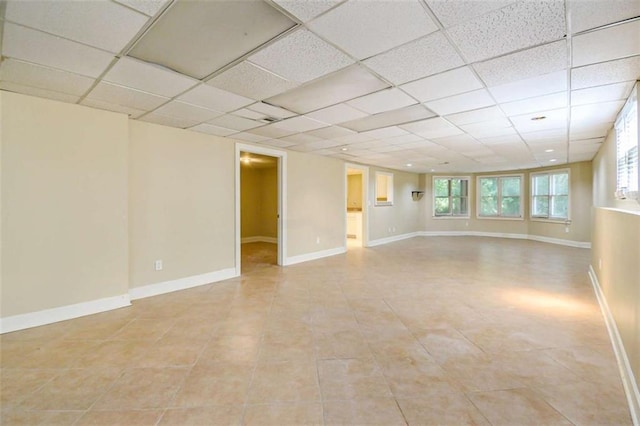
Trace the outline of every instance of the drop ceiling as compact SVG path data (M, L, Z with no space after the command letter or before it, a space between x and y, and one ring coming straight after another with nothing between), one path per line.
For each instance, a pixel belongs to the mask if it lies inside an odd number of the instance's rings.
M636 0L255 0L151 0L35 1L5 0L0 7L2 39L0 89L128 114L131 118L242 141L384 167L417 172L473 172L524 169L593 159L636 80L640 79L640 3Z

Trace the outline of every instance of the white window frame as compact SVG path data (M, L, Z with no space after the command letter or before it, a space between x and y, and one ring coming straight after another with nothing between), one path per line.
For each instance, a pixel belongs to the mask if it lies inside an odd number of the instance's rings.
M638 107L638 83L636 83L629 97L615 121L616 155L616 186L615 197L618 199L635 199L640 202L639 192L640 186L640 148L638 138L640 131L639 127L640 119L640 110Z
M571 222L571 194L572 190L571 183L571 171L567 168L562 169L555 169L539 172L531 173L530 178L530 198L529 196L530 204L530 219L533 221L560 223L565 223L567 224ZM566 174L567 174L568 183L567 204L567 218L561 218L549 216L552 210L551 203L551 194L548 195L549 199L549 214L547 217L539 216L534 216L534 178L537 176L546 175L550 176L556 174ZM551 192L551 182L549 182L549 192Z
M470 204L471 192L471 180L470 176L435 176L435 174L432 178L432 217L435 219L470 219L471 202ZM436 202L435 181L439 179L445 179L449 180L449 183L452 179L467 180L467 211L466 215L455 215L451 214L445 215L436 215ZM449 201L451 207L451 199L452 199L450 187L450 183L449 184Z
M394 199L394 177L393 173L387 172L375 171L375 206L392 206ZM380 183L378 177L386 177L386 186L385 190L387 199L386 201L378 201L379 189Z
M524 201L526 198L524 192L524 174L509 174L505 175L487 175L477 176L476 181L476 216L478 219L507 220L524 220ZM520 200L519 212L518 216L503 216L501 211L502 201L502 195L501 191L502 187L502 178L520 178L520 192L519 196ZM498 179L498 188L497 199L498 215L481 215L481 203L482 193L481 195L482 188L480 180L490 178Z

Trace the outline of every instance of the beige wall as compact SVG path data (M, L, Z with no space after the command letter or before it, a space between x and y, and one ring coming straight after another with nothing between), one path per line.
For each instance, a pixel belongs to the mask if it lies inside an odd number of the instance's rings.
M468 174L459 176L469 176L471 181L470 194L470 219L461 219L437 218L433 217L433 191L432 187L433 175L429 174L420 176L420 188L426 191L421 201L420 213L423 223L424 230L428 232L464 231L531 235L580 242L590 242L592 192L591 162L580 162L561 166L527 170L511 171L492 173ZM529 215L530 193L529 189L531 173L539 171L570 168L571 184L570 191L571 213L571 223L568 227L569 233L565 232L566 228L564 222L560 223L536 221L530 220ZM508 174L524 174L524 220L481 219L477 218L476 195L476 176Z
M362 209L362 186L363 184L362 173L357 174L352 174L347 176L347 209Z
M1 91L2 105L2 201L2 317L16 315L126 294L128 289L127 202L127 118L123 115Z
M233 144L223 138L137 121L130 121L130 208L129 212L130 222L129 242L130 248L130 287L137 287L221 270L234 267L235 243L234 225L235 221L234 198L235 153ZM155 272L154 265L155 260L163 260L163 270Z
M392 170L369 167L369 199L372 201L368 211L369 215L369 241L392 237L400 235L413 233L420 230L419 209L419 202L413 201L411 192L417 190L419 186L419 175L414 173L409 173ZM373 200L375 200L375 187L376 177L375 172L381 171L393 174L393 186L394 190L393 199L393 205L388 206L386 205L376 206Z
M278 191L277 172L277 167L259 168L254 167L241 163L241 238L256 237L264 237L277 238Z
M615 321L638 385L640 388L640 204L634 200L615 200L613 195L616 187L616 154L613 129L607 137L605 143L593 161L593 188L594 208L592 258L592 265Z
M344 208L346 196L344 178L344 164L341 160L296 152L287 152L287 159L287 256L295 256L343 247L345 243L346 216Z

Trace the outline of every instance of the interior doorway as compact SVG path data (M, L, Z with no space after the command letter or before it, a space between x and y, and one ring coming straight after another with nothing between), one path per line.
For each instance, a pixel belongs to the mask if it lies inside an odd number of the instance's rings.
M368 197L368 167L351 164L346 164L346 198L345 202L346 208L346 245L347 249L357 247L365 247L368 245L367 216L369 202Z
M284 236L285 231L282 225L285 216L284 201L284 191L286 171L286 153L279 151L248 145L236 144L236 204L235 209L236 253L235 258L236 274L239 275L275 265L283 265L285 257Z

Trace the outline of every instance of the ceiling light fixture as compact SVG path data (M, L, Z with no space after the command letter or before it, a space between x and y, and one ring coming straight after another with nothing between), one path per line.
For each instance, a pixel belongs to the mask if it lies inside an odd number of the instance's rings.
M537 117L532 117L531 119L532 121L536 121L543 120L547 118L546 116L535 116Z
M554 152L554 149L546 149L545 152L548 153Z
M556 162L558 160L556 159L551 159L548 161L552 162Z
M412 167L412 164L411 163L407 163L406 166L408 167Z
M349 149L345 147L343 147L342 146L341 151L346 151Z

